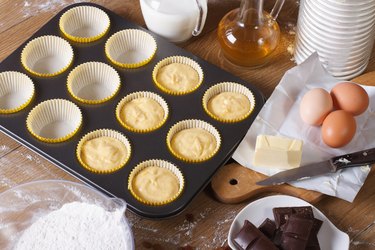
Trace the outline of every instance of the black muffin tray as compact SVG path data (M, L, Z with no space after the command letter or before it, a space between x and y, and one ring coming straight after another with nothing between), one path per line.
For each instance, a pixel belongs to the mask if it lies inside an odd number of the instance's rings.
M98 5L89 3L79 3L70 6L62 10L7 58L0 63L0 72L9 71L17 71L27 74L32 79L35 86L35 95L33 101L24 109L14 114L0 115L0 128L3 132L64 170L91 186L96 188L110 196L124 199L127 203L129 209L142 216L152 218L163 218L173 216L181 212L192 200L210 181L215 172L228 161L262 107L264 103L264 98L260 91L253 85L242 80L169 42L160 37ZM174 163L181 171L185 178L185 187L180 197L167 205L159 206L153 206L145 205L136 200L127 189L129 172L139 163L151 159L162 159ZM26 118L31 109L44 100L61 98L69 100L77 104L83 113L83 122L82 126L76 135L67 141L61 143L51 144L42 142L32 136L26 128ZM113 129L122 133L128 138L132 146L132 154L129 161L122 169L110 174L95 174L82 167L78 161L75 153L78 142L88 132L103 128ZM166 137L169 129L176 123L185 119L201 119L213 125L219 132L222 138L222 144L218 152L213 158L201 163L187 163L177 159L169 151L166 144ZM122 86L116 96L103 104L93 105L82 104L69 95L66 85L68 73L78 65L89 61L98 61L106 63L114 67L120 76ZM115 116L115 108L119 101L126 95L137 91L150 91L158 94L164 98L169 105L170 113L166 123L159 129L150 133L140 134L128 131L119 124ZM72 45L74 52L74 61L67 71L55 77L49 78L41 78L30 74L22 66L20 60L22 50L29 41L42 35L56 35L64 38ZM215 120L206 113L202 106L202 98L205 91L214 84L225 81L238 82L251 90L255 98L256 105L250 116L241 122L233 123L223 123ZM130 28L143 30L149 33L155 38L158 48L155 56L149 63L142 67L135 69L123 69L115 66L109 62L104 53L104 45L108 38L117 31ZM194 60L202 67L204 74L204 80L201 86L195 91L189 94L178 96L169 95L160 90L152 81L152 70L159 61L169 56L187 56ZM107 13L111 21L110 31L98 41L86 44L81 44L70 41L60 32L58 24L60 16L69 9L81 5L86 5L98 7Z

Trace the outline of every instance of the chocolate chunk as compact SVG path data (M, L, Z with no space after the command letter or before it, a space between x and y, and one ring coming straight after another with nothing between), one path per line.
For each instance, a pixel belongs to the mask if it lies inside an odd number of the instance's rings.
M281 245L282 237L282 233L284 233L280 230L282 229L277 229L275 232L275 234L273 240L272 240L275 245L280 247Z
M293 212L292 208L288 207L279 207L277 208L273 208L273 212L275 220L275 223L277 228L281 228L281 226L285 224L289 217Z
M313 211L311 207L312 206L302 206L300 207L292 207L293 213L293 214L297 214L301 217L305 218L309 218L313 219L314 217Z
M273 221L268 218L266 218L263 222L258 228L261 232L271 240L272 240L275 234L276 229L276 225L274 221Z
M305 249L307 245L314 223L314 219L306 218L301 218L300 215L294 215L292 214L285 225L282 237L281 248L291 250L296 250Z
M283 227L286 223L289 217L293 214L298 214L299 216L300 217L305 218L309 218L313 219L314 217L313 212L311 206L303 206L299 207L281 207L273 208L273 212L275 220L276 226L277 228L281 228L283 231Z
M243 226L237 235L235 236L234 241L235 244L242 249L246 249L254 243L258 236L255 232L254 234L254 230L251 226L252 224L247 220L245 220Z
M320 229L323 222L321 220L314 218L312 229L310 233L310 234L307 245L306 249L309 250L320 250L320 247L319 242L317 236L318 233Z
M278 248L259 230L250 222L246 219L243 226L241 229L238 234L234 237L233 241L235 245L241 249L246 250L278 250Z

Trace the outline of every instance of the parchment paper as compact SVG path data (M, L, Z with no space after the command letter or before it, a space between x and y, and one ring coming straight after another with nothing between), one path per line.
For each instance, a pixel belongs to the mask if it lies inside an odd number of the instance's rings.
M331 148L325 145L321 138L321 127L310 126L304 123L300 117L299 112L299 104L304 94L310 89L319 87L330 91L336 83L341 81L329 75L319 61L318 55L314 52L306 61L295 67L287 71L274 91L262 109L232 157L237 161L237 162L246 167L266 175L272 175L282 170L252 166L252 161L257 135L261 134L272 135L277 135L300 139L304 141L301 165L327 160L332 157L375 147L375 87L363 86L369 95L370 99L370 104L365 113L355 117L357 124L357 128L355 136L350 143L343 147L337 149ZM348 201L352 202L362 186L370 170L370 166L361 166L363 167L349 168L335 173L294 182L288 183L294 186L310 190L314 190L328 195L335 196Z

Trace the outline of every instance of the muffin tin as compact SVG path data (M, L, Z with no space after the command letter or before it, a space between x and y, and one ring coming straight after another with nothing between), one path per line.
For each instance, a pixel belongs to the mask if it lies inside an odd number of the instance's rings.
M216 171L227 162L264 104L263 94L252 85L230 74L194 55L166 41L162 38L128 21L99 5L87 3L72 4L60 12L0 64L0 73L7 71L17 71L28 75L32 80L35 86L34 97L26 107L16 113L8 114L0 114L0 129L5 133L66 171L92 186L111 196L122 198L126 201L130 209L140 215L151 218L163 218L172 216L181 212L187 205L209 182ZM170 162L180 170L184 179L184 188L178 198L165 205L147 205L137 200L128 189L128 179L131 172L139 163L152 159L158 159ZM104 174L95 173L83 167L76 156L76 149L80 140L88 133L100 129L110 129L121 133L128 138L131 145L132 153L125 166L115 172ZM65 99L78 106L82 114L82 122L76 134L64 141L55 143L44 142L39 140L28 131L26 124L26 120L31 110L39 104L50 99ZM221 138L221 144L217 153L211 158L202 162L193 163L184 161L177 158L169 151L166 141L167 135L171 127L181 121L190 119L202 120L216 128ZM69 93L67 86L68 75L75 67L87 62L99 62L108 64L118 72L121 82L121 86L114 96L110 96L104 103L91 104L80 101ZM168 105L169 111L168 118L160 128L146 133L133 132L123 127L116 119L116 107L122 98L132 93L143 91L153 92L163 98ZM235 82L245 86L251 91L254 97L255 107L246 119L232 123L225 123L214 119L205 112L202 103L202 99L206 90L219 82ZM43 36L53 36L64 38L73 47L74 57L72 63L66 60L70 67L61 70L60 74L35 74L21 65L21 53L29 41ZM105 44L114 33L125 29L142 30L152 35L156 42L157 48L154 56L146 65L135 68L121 68L106 57ZM156 65L164 59L173 56L182 56L187 57L197 62L202 69L204 76L202 84L193 92L182 95L169 94L161 90L153 81L153 71ZM93 6L103 10L110 18L110 27L103 37L90 43L75 42L66 38L59 28L59 19L67 10L79 6Z

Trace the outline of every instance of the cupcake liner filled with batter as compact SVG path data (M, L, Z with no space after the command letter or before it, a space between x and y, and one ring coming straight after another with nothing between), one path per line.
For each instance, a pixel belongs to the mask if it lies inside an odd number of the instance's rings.
M168 117L169 113L169 109L167 104L165 100L160 96L152 92L144 91L132 93L124 97L118 104L116 108L116 117L119 123L124 127L129 130L133 132L140 133L147 133L155 130L159 128L164 124Z
M202 162L208 160L214 156L218 151L221 145L221 137L217 129L210 124L204 121L191 119L192 120L184 120L177 123L171 127L167 135L166 141L169 151L176 157L181 160L188 162Z
M249 89L242 85L237 83L231 82L223 82L215 85L209 88L205 93L202 100L202 104L205 111L208 115L217 120L221 122L229 123L233 123L241 121L249 117L255 106L255 101L254 97L252 93Z
M144 204L154 206L158 206L165 205L172 202L178 198L184 189L184 177L180 170L173 164L165 160L154 159L140 162L131 172L128 179L128 189L136 200Z
M191 59L187 57L179 56L171 56L173 57L168 57L159 62L154 68L152 74L153 80L157 87L163 91L169 94L174 95L182 95L190 93L194 91L202 84L204 76L203 71L198 63Z
M130 158L132 149L129 141L126 136L114 130L108 129L100 129L88 133L78 143L76 151L76 156L81 165L86 169L92 172L102 174L111 173L120 169L125 166L129 159Z

